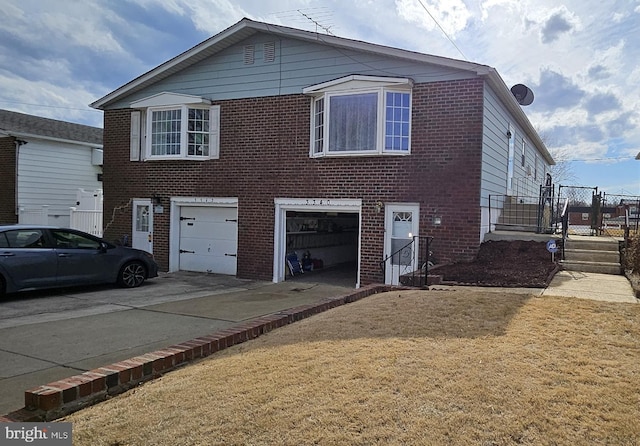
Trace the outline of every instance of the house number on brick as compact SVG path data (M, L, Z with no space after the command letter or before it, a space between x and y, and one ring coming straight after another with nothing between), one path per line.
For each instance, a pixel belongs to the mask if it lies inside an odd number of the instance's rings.
M331 205L330 200L317 200L315 199L311 200L307 199L306 202L307 205Z

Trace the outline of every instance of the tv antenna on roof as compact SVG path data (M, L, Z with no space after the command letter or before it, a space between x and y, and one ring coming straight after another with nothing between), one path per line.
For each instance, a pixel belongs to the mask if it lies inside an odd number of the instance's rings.
M325 26L321 24L317 21L311 17L309 15L298 9L297 12L310 21L316 26L316 33L318 33L318 28L320 28L325 31L325 33L329 35L333 35L333 34L330 29L330 27Z
M531 104L534 100L534 96L533 92L529 88L522 84L517 84L511 87L511 91L518 103L522 106L526 106Z

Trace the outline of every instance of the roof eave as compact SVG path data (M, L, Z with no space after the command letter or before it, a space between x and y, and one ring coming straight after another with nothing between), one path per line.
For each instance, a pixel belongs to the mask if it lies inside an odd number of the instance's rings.
M253 22L247 19L242 20L223 31L147 72L110 93L89 105L93 108L103 110L106 105L144 85L153 83L162 78L166 77L182 68L204 58L203 53L207 54L207 50L231 36L246 28L250 27Z
M479 75L486 74L492 68L480 64L410 51L361 41L328 35L320 34L308 31L260 22L245 18L225 30L138 77L89 105L93 108L104 110L107 105L139 89L158 81L223 49L258 32L265 32L307 41L315 41L345 49L381 54L393 57L442 66L453 69L473 72Z
M8 130L5 130L0 133L8 136L17 138L30 139L37 139L56 142L77 145L87 147L103 149L103 144L86 141L73 140L48 136L22 132L16 132Z
M523 127L525 132L532 142L538 149L547 162L551 165L555 165L556 163L547 148L520 105L495 69L490 69L484 76L489 84L507 107L511 113L515 115L518 121Z

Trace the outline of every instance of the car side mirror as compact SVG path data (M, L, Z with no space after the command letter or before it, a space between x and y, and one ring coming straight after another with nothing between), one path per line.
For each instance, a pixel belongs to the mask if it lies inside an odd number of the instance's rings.
M106 253L108 249L108 245L104 242L100 242L99 251L103 253Z

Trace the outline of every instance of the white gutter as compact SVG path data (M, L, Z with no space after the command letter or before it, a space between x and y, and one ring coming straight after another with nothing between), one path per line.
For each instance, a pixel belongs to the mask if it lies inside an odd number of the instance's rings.
M86 147L98 148L103 149L103 144L92 143L74 140L65 139L46 136L35 134L16 132L7 133L2 132L9 136L13 136L19 138L30 138L50 141L83 146Z

